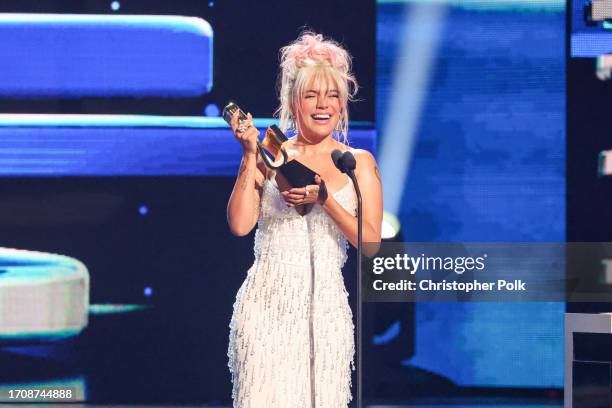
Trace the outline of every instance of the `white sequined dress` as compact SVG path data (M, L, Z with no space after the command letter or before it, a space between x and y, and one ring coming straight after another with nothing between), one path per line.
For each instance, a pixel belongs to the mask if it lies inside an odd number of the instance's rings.
M351 369L354 370L354 327L341 269L346 260L347 241L340 229L318 204L307 214L303 216L287 206L272 178L264 182L258 226L255 238L255 260L237 294L230 325L228 356L233 386L232 396L234 408L346 408L351 398ZM356 201L352 182L347 178L347 183L332 196L351 214L356 214Z

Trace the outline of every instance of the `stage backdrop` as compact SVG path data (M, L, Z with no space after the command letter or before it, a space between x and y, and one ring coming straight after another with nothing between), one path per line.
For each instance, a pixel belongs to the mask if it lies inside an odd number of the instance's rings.
M428 2L391 0L378 2L377 45L378 61L377 122L380 138L379 157L385 190L385 208L398 214L407 241L465 242L561 242L565 240L565 9L564 1L454 1ZM476 304L416 304L414 357L404 363L441 375L460 385L475 387L541 388L561 387L563 382L563 304Z

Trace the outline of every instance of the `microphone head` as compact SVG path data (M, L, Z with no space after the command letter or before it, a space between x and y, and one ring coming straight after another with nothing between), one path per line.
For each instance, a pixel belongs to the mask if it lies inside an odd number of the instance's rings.
M342 161L343 153L340 149L336 149L332 151L331 156L335 166L342 172L345 172L344 167Z
M346 173L346 171L355 170L356 168L356 160L353 154L349 151L345 151L342 156L341 161Z

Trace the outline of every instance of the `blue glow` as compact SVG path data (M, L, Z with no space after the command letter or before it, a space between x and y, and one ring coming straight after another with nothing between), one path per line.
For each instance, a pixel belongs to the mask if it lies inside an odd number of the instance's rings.
M388 343L398 336L401 330L401 321L396 321L382 334L373 336L372 343L376 345L383 345Z
M40 252L20 250L0 247L0 266L3 272L1 276L2 285L17 284L25 282L31 282L39 280L47 282L50 279L62 279L76 275L82 275L86 269L80 261L66 256Z
M216 128L229 128L226 122L220 117L182 116L131 115L75 114L0 114L0 128L5 127L119 127L178 128L176 127L205 129ZM252 121L257 128L265 128L274 124L278 124L278 120L274 119L259 118Z
M433 3L451 6L468 10L493 11L552 11L559 12L564 11L565 1L561 0L431 0L427 1L419 0L377 0L377 4L422 4Z
M211 91L213 78L213 32L210 24L201 18L173 16L88 15L64 14L22 14L8 13L0 15L0 38L3 38L2 49L3 59L12 63L0 65L0 88L3 96L24 97L54 97L73 98L87 96L198 96ZM36 49L37 53L30 53L25 59L23 50Z
M147 206L143 205L139 207L139 214L143 216L147 215L148 214L148 210Z
M448 10L431 76L419 117L413 154L398 214L406 240L432 242L557 242L565 240L565 12L552 8L545 11L471 10L446 2ZM462 303L417 303L415 315L415 352L410 364L444 376L459 385L489 387L563 387L563 303L522 304ZM395 90L392 79L404 62L397 59L405 53L401 41L405 16L416 4L380 4L377 8L377 124L385 125L394 107L388 106ZM382 145L408 136L407 132L391 134L382 131Z
M104 315L121 314L133 312L147 309L150 307L146 305L132 304L95 304L89 306L89 314L94 315Z
M70 338L75 336L79 334L82 330L66 330L64 331L34 332L22 332L14 334L0 334L0 342L8 342L23 343L24 341L29 342L33 342L37 341L42 342L46 342L60 340Z
M113 1L111 4L111 9L114 11L116 11L120 9L120 3L117 1Z
M390 134L400 136L381 140L379 162L383 183L384 209L394 215L399 214L404 185L409 174L413 152L429 82L433 71L431 66L436 62L439 41L446 21L447 7L442 4L423 3L414 6L405 14L398 46L401 51L397 58L391 98L383 130L384 134Z
M598 32L586 33L582 32L572 34L571 39L571 55L574 57L595 58L601 55L610 53L612 50L612 33L604 33Z
M153 289L150 287L145 287L143 292L145 297L151 297L153 294Z
M0 176L50 176L67 175L71 176L168 175L228 175L235 176L241 156L240 146L234 139L225 121L219 117L177 117L130 115L22 115L0 114ZM371 127L361 128L364 124L352 122L348 137L353 147L367 149L375 153L376 132ZM264 118L254 120L254 124L261 131L278 121Z
M0 28L7 27L17 27L24 24L30 24L34 26L41 26L54 25L55 28L92 26L99 27L122 27L136 29L153 29L169 32L187 32L208 37L213 37L213 30L209 23L203 19L192 17L161 15L119 15L97 14L48 14L26 13L0 13Z
M205 115L211 117L216 117L220 116L220 110L218 106L216 104L212 103L205 106Z

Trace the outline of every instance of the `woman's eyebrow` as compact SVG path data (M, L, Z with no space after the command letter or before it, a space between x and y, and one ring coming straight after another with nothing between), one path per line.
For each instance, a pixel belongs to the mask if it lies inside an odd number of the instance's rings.
M318 94L319 92L318 90L314 90L310 89L312 90L306 90L305 93L314 93ZM340 92L336 89L330 89L326 91L326 93L330 93L334 92L336 93Z

